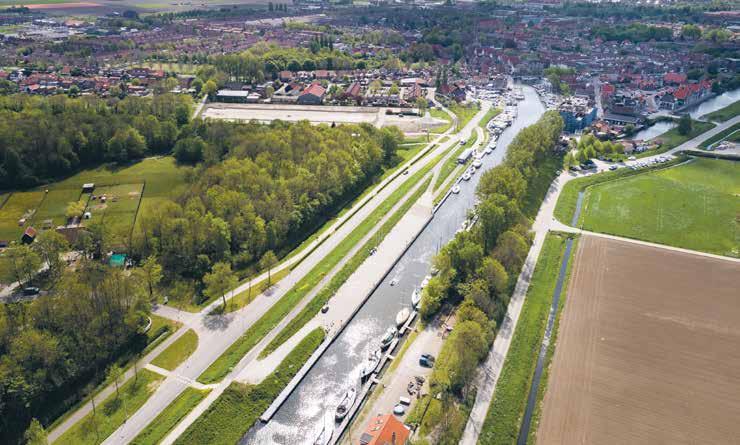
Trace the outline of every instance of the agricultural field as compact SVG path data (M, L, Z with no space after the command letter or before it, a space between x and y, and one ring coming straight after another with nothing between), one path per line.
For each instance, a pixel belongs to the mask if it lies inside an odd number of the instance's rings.
M636 175L623 179L597 184L587 189L579 226L586 230L617 235L727 256L740 257L740 229L738 225L737 216L740 211L740 163L732 161L697 158L688 163L671 168Z
M734 443L740 435L740 399L731 395L740 393L738 344L740 337L737 321L740 315L736 278L740 273L740 263L600 237L582 236L577 254L560 326L537 435L537 444L592 443Z
M27 192L20 192L11 194L0 208L0 240L13 241L18 240L22 234L25 226L18 223L21 218L26 218L30 219L41 204L44 198L44 192L42 190Z

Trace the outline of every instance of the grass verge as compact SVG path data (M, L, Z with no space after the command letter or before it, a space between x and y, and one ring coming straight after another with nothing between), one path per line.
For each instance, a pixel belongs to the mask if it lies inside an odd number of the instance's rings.
M202 400L206 397L210 390L203 391L188 387L153 420L140 434L135 437L131 443L133 445L156 445Z
M705 119L718 122L724 122L735 117L735 116L740 115L740 100L725 107L708 114L702 116L702 119Z
M264 358L274 351L294 335L307 323L313 318L346 281L369 256L372 248L378 246L387 235L426 190L431 179L427 179L416 191L381 227L355 254L311 301L261 352L259 357Z
M154 365L167 370L174 370L195 351L198 345L198 336L191 328L155 358L151 363Z
M495 389L494 395L479 436L479 442L493 445L514 443L517 439L522 416L526 406L527 398L547 320L560 266L564 255L565 245L567 237L556 234L547 234L533 274L511 344Z
M447 123L430 129L430 133L435 134L441 134L446 132L452 125L452 120L451 116L444 111L444 110L433 108L429 110L431 116L436 119L443 120Z
M458 118L456 132L458 132L466 126L470 121L480 110L480 106L477 102L473 102L467 105L464 105L456 103L452 104L448 107Z
M711 146L716 143L721 141L728 137L730 134L735 133L727 140L734 142L740 140L740 123L738 123L722 131L702 142L698 147L705 149Z
M439 161L439 156L407 180L382 203L349 235L341 242L318 264L308 273L276 303L215 361L199 376L198 380L203 383L211 383L221 380L237 364L239 360L271 331L309 291L318 285L321 281L383 217L395 204L403 196Z
M635 158L640 158L657 155L668 151L700 135L705 132L710 130L716 126L715 123L692 120L692 126L691 130L687 135L682 135L679 131L677 126L653 139L662 141L658 148L635 154Z
M257 385L246 385L233 382L197 420L177 439L176 444L216 444L233 445L246 433L304 364L324 339L325 333L322 328L317 328L307 335L291 352L270 375Z
M476 143L478 137L477 132L473 132L466 144L458 147L450 157L442 166L439 174L435 182L433 189L435 191L445 182L452 172L458 168L461 164L457 162L457 158L462 152L471 147Z
M68 444L72 445L99 444L104 440L126 421L129 415L135 412L145 403L164 377L147 370L143 370L138 373L138 379L131 379L120 387L119 394L113 394L97 407L95 414L91 412L83 418L61 436L53 443L59 445Z
M560 296L560 301L547 350L543 367L543 370L538 388L535 408L532 416L530 429L527 440L528 445L536 443L536 435L542 413L542 404L549 380L550 368L555 350L560 323L560 317L567 300L567 293L568 285L574 265L574 259L580 238L576 237L573 243L566 272L566 276L562 287L563 291Z

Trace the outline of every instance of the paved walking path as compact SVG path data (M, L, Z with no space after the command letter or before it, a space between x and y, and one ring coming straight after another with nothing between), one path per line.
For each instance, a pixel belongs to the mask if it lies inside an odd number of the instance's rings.
M547 232L551 230L579 233L587 233L591 235L612 238L630 242L732 261L740 261L737 259L663 245L627 238L585 231L565 225L554 218L554 210L559 196L565 183L578 177L586 176L582 174L575 175L565 172L553 181L540 208L532 228L535 238L520 274L505 317L487 359L480 367L475 383L478 389L475 402L461 440L460 445L472 445L476 444L494 393L495 387L503 366L531 279L533 272ZM664 153L626 162L627 166L642 162L648 162L659 157L671 156L681 151L696 149L702 142L740 121L740 115ZM608 169L608 165L598 162L598 173Z
M407 178L401 173L406 169L412 174L423 168L437 156L448 151L456 142L457 138L451 137L441 144L441 139L452 135L453 126L446 132L441 134L423 150L398 169L397 173L384 180L371 192L335 223L320 237L304 249L305 255L295 255L274 268L273 273L287 267L294 267L288 275L245 307L232 313L220 315L207 315L220 304L217 300L197 314L186 313L167 306L159 306L155 312L168 318L178 319L198 334L199 344L196 350L176 371L178 376L194 380L274 304L359 225L374 209L388 198ZM146 403L123 425L103 443L120 443L129 441L174 400L188 385L170 375L159 387ZM272 338L268 336L243 359L230 375L216 386L201 404L208 407L242 369L256 357L259 351ZM227 299L248 288L247 282L230 292ZM478 122L473 118L464 131L469 132ZM262 274L251 281L256 283L265 279L267 274ZM163 443L170 443L178 436L172 433ZM425 194L420 201L426 200L431 201Z
M62 434L92 411L92 400L83 405L55 428L48 433L48 443L52 443L59 438ZM147 364L188 331L188 327L184 326L173 333L161 343L153 349L136 363L137 369L145 368ZM98 406L116 391L115 385L111 384L99 392L94 397L95 405ZM122 383L135 376L133 366L126 370L120 380Z

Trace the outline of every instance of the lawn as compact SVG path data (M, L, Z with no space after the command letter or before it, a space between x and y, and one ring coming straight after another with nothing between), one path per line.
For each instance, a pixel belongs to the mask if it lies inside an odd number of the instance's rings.
M472 103L467 105L463 105L455 103L449 106L450 111L452 111L458 118L458 122L456 130L458 132L465 127L480 109L480 107L476 101Z
M740 211L740 163L731 161L696 158L690 163L677 167L639 175L623 180L605 183L589 188L585 197L581 217L581 225L584 229L733 257L740 257L740 228L736 217Z
M444 133L451 127L452 123L452 119L449 114L442 110L433 108L428 111L433 118L446 121L448 123L432 128L429 132L435 134L440 134Z
M637 170L632 170L628 168L620 168L614 171L607 171L592 175L581 177L570 181L565 184L559 196L557 204L554 213L555 218L561 222L570 225L572 219L577 205L578 194L593 185L641 174L658 169L663 169L678 164L687 160L687 157L678 157L666 163Z
M34 213L40 206L44 198L44 191L32 191L28 192L18 192L12 193L0 210L0 240L13 241L19 241L24 229L28 224L22 225L18 225L19 219L26 217L30 220Z
M155 418L139 435L135 437L131 443L133 445L156 445L199 403L206 397L210 390L201 391L188 387Z
M169 370L174 370L195 351L198 345L198 336L191 328L155 358L151 363L156 366Z
M700 144L700 148L706 149L716 143L726 139L729 141L734 142L740 141L740 123L738 123L720 132L708 139L704 141ZM732 134L732 136L728 138L729 135Z
M704 122L692 120L692 129L688 134L684 135L680 134L677 126L653 139L656 141L660 141L660 145L657 149L645 151L634 155L639 158L660 154L670 150L696 137L705 132L710 130L716 126L716 124L709 122Z
M538 354L545 329L559 270L564 256L567 237L552 233L547 235L536 265L504 364L495 389L494 395L479 437L479 442L494 445L515 443L518 434L537 360Z
M740 115L740 101L735 101L735 102L725 107L701 117L705 119L718 122L724 122L735 117L735 116Z
M213 383L223 379L244 355L266 335L323 279L382 218L405 193L427 173L438 160L436 159L411 177L395 191L382 203L348 236L341 242L318 264L298 282L235 342L199 376L198 380L203 383Z
M120 387L120 395L113 394L97 407L95 414L91 412L63 434L54 444L62 445L67 444L73 445L92 444L99 444L125 422L129 416L138 410L148 399L165 377L147 370L140 370L137 379L131 379Z
M218 444L231 445L238 442L241 437L246 433L280 393L324 340L325 334L322 328L316 328L301 341L269 376L257 385L246 385L233 382L193 424L177 439L176 444L190 444L194 445L207 444Z
M31 223L35 228L42 228L44 220L52 219L52 227L66 224L66 209L69 204L73 202L77 202L81 197L81 189L59 188L49 189L49 191L35 214Z
M127 183L115 185L96 187L93 194L96 198L89 201L86 211L91 213L92 219L84 221L86 224L90 222L102 221L111 235L111 244L116 245L128 245L127 240L132 230L144 185L140 183ZM106 198L105 202L102 201L102 196Z

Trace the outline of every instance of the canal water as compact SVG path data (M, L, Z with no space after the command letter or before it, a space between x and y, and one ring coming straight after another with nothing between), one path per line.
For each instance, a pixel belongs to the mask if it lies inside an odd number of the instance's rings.
M726 92L713 98L708 100L688 109L689 114L692 118L697 119L707 114L718 110L740 100L740 89ZM656 137L665 132L675 127L677 123L671 122L663 121L655 124L635 134L631 139L638 140L649 140Z
M380 340L387 328L395 325L395 316L402 307L411 307L411 294L429 272L431 259L438 250L453 237L474 205L475 197L474 192L483 171L501 163L511 140L523 128L536 122L545 110L535 91L527 86L522 86L526 99L518 103L518 116L512 125L502 133L493 152L482 159L483 165L470 181L460 182L461 192L451 196L440 207L432 220L391 271L383 283L373 293L333 344L327 350L273 417L267 424L257 424L241 439L241 444L309 444L313 442L327 412L333 417L334 410L348 389L352 387L359 389L359 375L363 362L371 352L379 347ZM390 286L390 281L395 281L396 285Z

